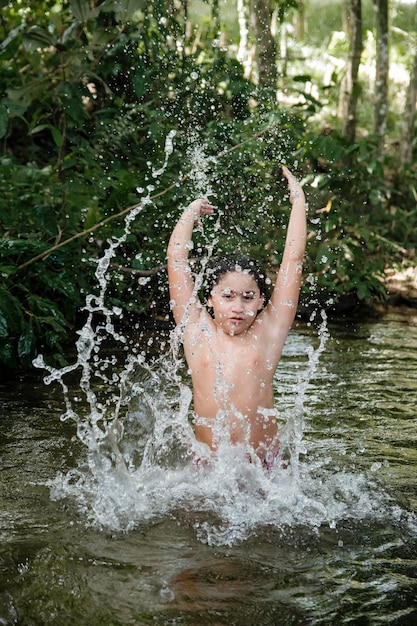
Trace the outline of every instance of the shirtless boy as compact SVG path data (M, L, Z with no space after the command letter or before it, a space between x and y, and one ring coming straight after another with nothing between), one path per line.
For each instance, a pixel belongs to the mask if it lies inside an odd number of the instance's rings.
M268 302L264 278L254 262L244 257L228 256L214 265L209 276L211 287L204 307L197 296L188 258L194 225L198 223L203 215L214 213L214 207L205 199L196 199L184 210L171 235L167 253L171 304L175 322L182 325L185 357L192 376L196 439L215 451L219 444L221 431L226 428L231 444L243 444L256 453L266 466L277 453L278 443L277 423L274 416L273 377L281 357L283 346L296 315L306 241L306 201L301 185L287 168L283 166L283 173L288 182L292 207L283 256L271 297ZM206 307L212 310L211 316Z

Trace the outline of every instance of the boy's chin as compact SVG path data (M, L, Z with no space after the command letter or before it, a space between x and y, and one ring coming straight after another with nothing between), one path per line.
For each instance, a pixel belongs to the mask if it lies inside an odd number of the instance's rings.
M244 333L249 329L250 325L246 324L243 324L239 325L231 325L223 326L222 330L227 334L230 336L235 336L240 335Z

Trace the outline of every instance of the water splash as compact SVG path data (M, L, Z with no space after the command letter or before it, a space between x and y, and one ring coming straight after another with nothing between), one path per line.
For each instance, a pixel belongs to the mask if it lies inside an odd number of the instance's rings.
M52 498L73 498L87 522L96 526L117 531L127 531L149 520L173 516L193 527L200 540L212 544L232 544L249 536L261 526L286 528L304 524L317 529L323 524L335 526L341 518L374 515L379 495L369 496L369 483L362 475L318 471L305 460L304 427L304 403L309 383L317 368L329 334L325 314L318 330L318 347L308 348L305 372L296 382L295 407L286 413L286 424L281 433L282 449L286 460L266 471L255 454L249 463L247 446L229 445L226 437L222 439L215 458L207 457L206 447L195 440L190 421L192 392L180 348L182 336L181 325L172 332L170 349L151 360L130 350L121 366L115 352L126 354L127 339L115 329L114 319L120 317L121 311L107 305L108 269L117 248L124 244L132 223L152 200L145 195L139 206L125 218L125 231L121 237L110 242L96 269L98 295L87 295L85 307L87 318L76 343L77 357L75 363L60 369L51 368L40 355L33 364L47 370L45 384L61 384L66 406L62 419L75 421L77 438L84 444L85 454L76 467L49 482ZM207 196L211 193L204 156L200 149L197 159L194 145L198 193ZM196 279L195 297L204 277L205 265L204 261ZM172 150L172 136L166 142L165 168ZM110 337L114 348L110 356L102 349ZM66 384L67 378L79 372L79 383ZM212 253L215 241L207 241L207 259Z
M165 141L165 159L163 164L160 168L152 170L152 176L155 178L159 178L164 172L168 164L169 158L172 153L174 149L174 145L173 141L176 134L176 130L171 130L168 134Z

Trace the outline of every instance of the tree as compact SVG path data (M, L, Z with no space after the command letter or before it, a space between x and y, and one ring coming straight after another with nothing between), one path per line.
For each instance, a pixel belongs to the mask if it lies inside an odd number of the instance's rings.
M301 6L301 0L228 0L238 7L242 48L237 61L235 46L212 46L217 37L222 2L208 3L210 28L195 24L191 0L89 0L24 0L3 4L0 51L0 230L0 363L10 368L29 367L38 351L53 353L57 362L64 360L65 348L86 294L97 293L94 271L107 240L118 240L125 227L122 220L148 191L151 200L111 262L110 306L124 311L124 324L150 317L167 320L168 311L164 273L165 242L172 223L174 206L179 207L208 178L212 192L226 209L221 221L226 237L219 243L227 252L242 246L253 256L275 265L280 253L274 248L283 209L271 201L279 191L278 164L289 158L298 174L317 181L311 208L326 205L311 227L321 234L309 249L309 271L316 276L321 302L355 293L360 301L384 289L379 277L390 252L383 255L380 242L396 241L415 248L414 180L404 194L399 185L394 191L375 153L374 136L348 145L340 133L320 127L324 118L315 116L326 93L331 107L337 87L337 70L325 85L320 85L320 70L311 72L307 50L299 41L288 58L289 72L280 81L289 98L276 105L277 59L274 20L281 25L290 10ZM361 0L349 0L349 60L344 88L346 133L354 141L361 55ZM407 113L404 122L404 145L410 162L414 126L416 69L410 79ZM292 101L306 79L323 88L315 97L305 94L306 104ZM250 60L256 37L259 84L244 70L239 60ZM262 246L253 238L254 219L262 223ZM332 26L319 35L325 46ZM138 292L137 276L146 278ZM360 214L358 207L378 207ZM316 52L323 58L321 42ZM346 55L343 41L339 53ZM200 158L200 147L208 159ZM196 246L197 256L205 248Z
M259 87L275 91L277 82L277 68L276 63L277 53L277 49L275 41L271 31L271 27L272 15L269 0L253 0L253 8L252 15L256 44L256 58L258 73L258 83Z
M414 128L416 113L417 91L417 34L414 33L413 41L414 45L414 52L412 65L410 73L410 78L407 90L406 99L404 111L402 137L401 140L401 164L404 165L411 164L412 160L412 154L413 140L415 132ZM417 30L417 2L416 4L416 32Z
M383 151L383 147L386 131L388 108L388 87L389 65L389 19L388 0L374 0L374 8L376 19L376 67L375 80L374 103L374 132L378 139L379 149L381 155Z
M252 73L252 52L249 48L249 29L248 25L249 11L248 0L237 0L237 11L239 30L239 45L237 54L237 58L244 68L244 75L246 78L250 78Z
M345 16L347 37L349 42L349 53L346 61L345 72L342 81L340 95L339 109L341 113L343 124L343 133L350 144L355 141L357 119L356 115L358 99L361 91L358 75L362 52L363 45L362 40L362 11L361 0L346 0L345 9Z
M304 0L297 0L297 11L295 15L295 36L297 41L302 42L304 38L305 28L304 20L305 20Z

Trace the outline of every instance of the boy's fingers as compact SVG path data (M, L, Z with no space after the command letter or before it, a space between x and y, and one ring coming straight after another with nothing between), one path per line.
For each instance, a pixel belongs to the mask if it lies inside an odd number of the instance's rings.
M211 213L214 211L214 207L208 202L205 202L201 204L201 208L206 212Z

